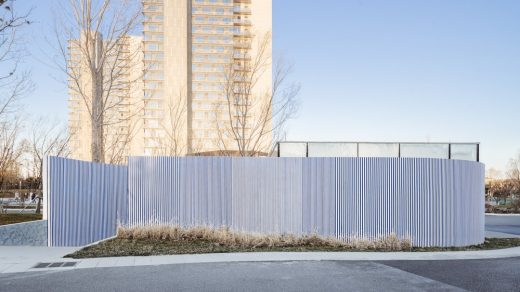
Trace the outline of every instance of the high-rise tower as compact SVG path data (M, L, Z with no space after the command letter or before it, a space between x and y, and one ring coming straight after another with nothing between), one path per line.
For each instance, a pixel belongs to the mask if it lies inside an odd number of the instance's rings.
M222 134L222 124L231 124L226 94L223 89L227 80L229 67L247 60L254 56L261 39L268 38L266 54L271 56L272 0L144 0L144 45L145 67L148 72L145 79L145 109L143 129L144 134L144 153L149 155L158 154L172 155L202 153L217 154L223 149L236 150L234 138ZM265 90L271 87L272 72L270 64L262 73L251 89ZM266 94L251 92L260 98ZM222 147L221 143L227 143L226 147Z

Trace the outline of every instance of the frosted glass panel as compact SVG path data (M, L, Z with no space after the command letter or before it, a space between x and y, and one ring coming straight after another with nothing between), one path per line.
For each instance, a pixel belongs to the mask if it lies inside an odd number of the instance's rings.
M393 143L359 143L359 157L399 157L399 144Z
M421 158L454 159L462 160L478 161L478 144L474 143L457 143L455 144L445 143L379 143L364 142L359 143L355 142L280 142L278 146L279 151L275 151L274 155L280 154L280 157L388 157ZM450 154L450 146L451 148L451 157Z
M308 154L309 157L357 157L357 143L308 143L308 149L309 153Z
M409 144L401 144L401 148L400 152L402 157L423 158L436 158L449 159L449 144L415 144L411 143Z
M451 147L451 159L465 160L476 161L477 159L477 145L473 144L452 144Z
M280 150L280 157L306 157L307 153L307 147L306 143L281 143L279 144Z

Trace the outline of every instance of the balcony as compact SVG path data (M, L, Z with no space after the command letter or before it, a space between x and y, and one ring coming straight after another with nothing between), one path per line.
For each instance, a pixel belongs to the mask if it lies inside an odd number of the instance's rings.
M244 26L251 26L252 24L250 20L248 19L240 19L236 18L232 21L234 21L234 25L237 26L243 25Z
M244 49L251 49L251 43L249 42L235 42L234 45L235 48Z
M234 14L237 15L251 15L251 10L252 9L239 6L235 6L233 10Z
M250 38L252 37L252 33L249 31L234 31L234 37L239 37Z

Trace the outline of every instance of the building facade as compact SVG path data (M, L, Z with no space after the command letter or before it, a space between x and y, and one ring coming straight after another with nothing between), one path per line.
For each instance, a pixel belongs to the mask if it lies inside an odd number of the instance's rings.
M246 78L237 76L237 71L247 71L260 49L269 62L255 77L254 85L250 81L247 94L250 103L254 99L258 104L268 102L272 84L272 68L270 60L272 53L271 37L272 27L272 0L143 0L143 30L142 45L130 48L142 50L142 90L135 91L127 98L141 100L129 104L142 106L121 106L115 112L128 111L134 116L125 127L129 129L131 139L125 146L124 153L131 155L220 155L224 152L237 152L237 132L232 128L245 123L240 119L255 120L260 113L252 108L245 115L236 104L243 100L240 93L226 90L231 82L236 89L236 84ZM90 160L88 125L84 116L84 105L71 93L70 131L79 133L73 143L73 158ZM266 152L271 145L271 136L267 133L260 141ZM242 134L246 136L252 126L247 123Z
M237 137L229 134L229 126L239 121L233 121L229 111L237 110L228 106L228 101L233 98L224 88L229 84L231 66L244 66L255 55L260 39L268 37L266 57L270 58L272 53L271 42L272 20L272 0L144 0L144 36L145 68L150 71L145 80L145 112L143 120L144 146L143 153L147 155L160 155L209 154L237 150L236 141ZM266 98L263 91L270 91L272 70L270 64L252 88L251 95L257 98ZM264 143L270 145L270 138L266 136ZM251 119L255 118L253 112Z

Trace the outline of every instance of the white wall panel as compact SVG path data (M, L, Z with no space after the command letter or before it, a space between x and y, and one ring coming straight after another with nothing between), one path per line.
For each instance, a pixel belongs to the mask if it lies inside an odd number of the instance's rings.
M187 158L165 157L152 158L148 157L130 157L129 162L129 218L128 225L166 224L230 226L231 222L231 186L231 160L226 158L208 157Z
M106 165L66 159L55 157L47 157L45 161L44 193L47 207L49 246L80 246L104 239L115 235L118 222L127 222L128 188L127 168L118 166Z

